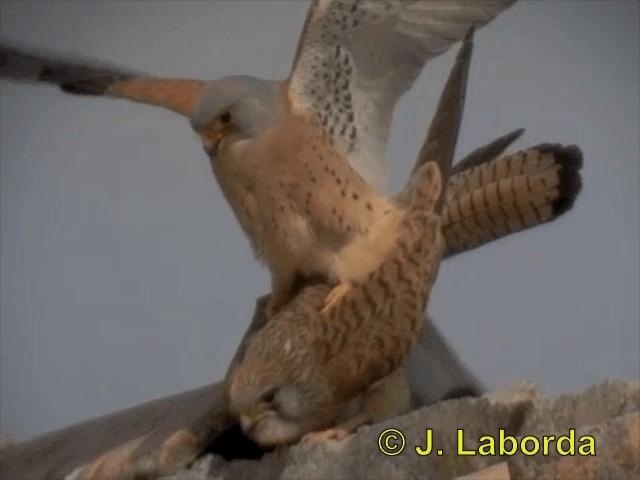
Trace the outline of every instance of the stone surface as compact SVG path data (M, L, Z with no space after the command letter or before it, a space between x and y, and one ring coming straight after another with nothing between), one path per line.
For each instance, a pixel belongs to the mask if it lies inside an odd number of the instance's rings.
M1 434L0 435L0 451L1 451L16 443L11 437Z
M554 479L640 479L640 382L604 382L580 392L563 395L551 402L534 385L525 383L481 397L445 401L378 424L364 427L343 441L332 441L319 445L300 445L266 454L259 460L224 461L221 457L209 454L197 460L191 468L163 478L164 480L227 479L240 477L293 479L364 478L404 479L455 478L471 474L469 478ZM455 454L458 442L457 429L464 429L463 447L467 450L474 450L486 441L480 439L484 434L498 437L500 428L520 442L526 436L569 435L570 429L575 429L576 454L580 445L587 445L586 440L578 441L582 435L594 437L595 456L560 455L556 450L557 441L549 441L549 456L542 454L543 440L539 440L541 451L533 456L524 454L485 456L460 456ZM378 446L379 434L390 427L400 430L407 439L403 452L393 457L382 454ZM445 450L443 455L419 456L414 447L425 443L426 428L432 428L434 448ZM533 440L528 440L526 445L531 449ZM484 470L483 477L477 471Z
M221 431L234 424L227 416L221 397L221 385L218 383L149 402L129 409L86 421L27 441L11 444L0 451L0 478L15 480L61 479L88 463L95 467L103 468L96 478L107 479L122 479L123 473L138 466L142 469L147 469L145 463L153 462L166 452L166 446L174 446L177 440L188 444L190 439L180 434L186 429L203 444L208 442L211 432ZM164 455L161 462L157 462L152 471L160 471L166 461L174 460ZM181 453L184 449L178 444L174 452ZM108 462L104 461L106 452L112 454ZM186 463L180 463L172 472ZM110 475L103 469L108 467Z
M608 381L579 392L562 395L553 401L544 396L534 384L524 383L479 397L443 401L378 424L363 427L344 440L315 445L298 445L266 453L260 459L226 460L220 455L209 453L201 454L193 461L196 451L205 451L192 442L205 442L209 433L223 426L213 427L215 406L219 399L219 385L213 385L93 420L23 443L0 440L0 478L62 478L76 479L95 478L186 480L221 480L241 477L258 479L397 478L407 479L452 478L531 479L640 479L640 382ZM455 455L459 446L470 452L487 443L483 435L498 437L500 428L520 442L526 436L536 436L543 446L542 435L567 435L574 428L576 447L589 444L580 436L589 435L594 438L596 456L560 455L556 450L557 441L549 441L549 455L517 453L513 455ZM262 453L243 444L237 433L221 437L206 449L234 456L240 453L258 457ZM380 453L379 435L389 427L403 432L406 442L404 450L394 457ZM433 431L434 452L424 457L416 453L415 446L424 446L427 427ZM465 431L462 440L458 437L457 428ZM444 455L436 455L435 449L443 449ZM526 444L532 449L533 439ZM190 463L190 468L177 470ZM88 463L90 468L78 469Z

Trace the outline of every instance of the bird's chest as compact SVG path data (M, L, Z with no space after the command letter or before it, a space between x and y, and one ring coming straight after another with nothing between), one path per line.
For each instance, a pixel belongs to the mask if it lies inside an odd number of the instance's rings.
M250 195L255 206L254 229L260 237L261 250L277 249L290 254L310 256L317 251L337 251L356 236L365 234L373 220L380 203L378 197L339 154L321 137L306 130L294 126L289 130L284 130L258 139L244 152L251 160L251 169L235 176L242 191Z
M276 249L284 252L301 253L316 241L313 213L310 207L310 202L305 198L304 190L291 172L275 174L267 172L264 176L265 181L256 186L253 190L257 212L257 219L262 237L262 243L265 250Z

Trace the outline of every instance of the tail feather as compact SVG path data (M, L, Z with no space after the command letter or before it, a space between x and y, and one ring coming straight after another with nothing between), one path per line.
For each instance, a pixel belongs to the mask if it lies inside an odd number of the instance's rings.
M579 171L583 165L582 151L576 145L572 145L565 147L555 144L541 144L533 148L542 153L553 155L561 166L558 172L559 182L558 188L559 196L552 204L554 217L564 213L572 208L576 199L582 188L582 180Z
M463 170L451 177L448 185L446 206L443 212L443 233L446 239L448 256L474 248L507 235L554 219L571 208L581 189L580 170L582 166L582 153L576 145L564 146L557 144L543 144Z

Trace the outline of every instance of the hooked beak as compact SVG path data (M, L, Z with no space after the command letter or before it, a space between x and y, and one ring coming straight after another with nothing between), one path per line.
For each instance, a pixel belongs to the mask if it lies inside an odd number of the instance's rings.
M230 127L216 122L198 132L203 142L205 149L209 155L213 155L217 152L222 141L230 132Z
M240 414L240 422L241 428L244 434L250 437L252 432L255 427L256 424L252 422L249 416L244 414Z

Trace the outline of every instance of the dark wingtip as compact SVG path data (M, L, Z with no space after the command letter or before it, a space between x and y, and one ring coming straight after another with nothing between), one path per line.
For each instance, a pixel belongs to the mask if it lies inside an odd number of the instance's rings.
M409 197L412 189L412 179L419 168L429 161L435 161L441 173L443 185L447 185L447 181L452 172L452 164L463 115L473 47L474 28L470 27L467 31L441 94L433 117L406 186L398 197L400 203ZM437 202L436 210L440 209L444 201L445 195L444 187Z
M483 392L474 386L472 385L464 385L455 387L446 392L444 396L442 397L441 401L447 400L482 396Z
M56 53L18 48L1 41L0 46L0 77L15 81L42 82L53 84L58 86L65 92L73 94L99 96L105 94L109 87L118 82L141 77L142 75L88 59L77 58L74 56L62 57Z
M463 40L463 44L467 44L471 42L472 42L473 37L475 32L475 26L471 25L467 31Z
M99 96L104 95L109 86L115 83L113 79L106 80L90 79L85 80L78 80L70 82L62 83L60 85L61 90L67 93L81 95L86 95Z
M556 161L561 167L559 173L559 187L560 197L553 204L553 208L554 216L558 216L566 212L572 208L578 195L582 189L582 180L580 172L583 166L583 154L580 148L575 145L564 146L559 144L543 144L532 147L542 153L549 153L553 155Z
M519 128L509 133L502 137L503 141L508 144L507 145L507 146L511 144L521 136L525 132L525 128Z
M450 175L455 151L463 115L473 47L474 28L470 26L464 38L440 98L431 124L428 130L426 139L420 154L418 165L423 163L428 159L420 157L427 157L425 147L436 145L436 150L432 150L429 160L435 160L440 169L445 183Z
M520 128L506 134L481 147L477 148L453 166L451 173L456 174L462 171L479 165L497 158L501 154L526 131L524 128Z

